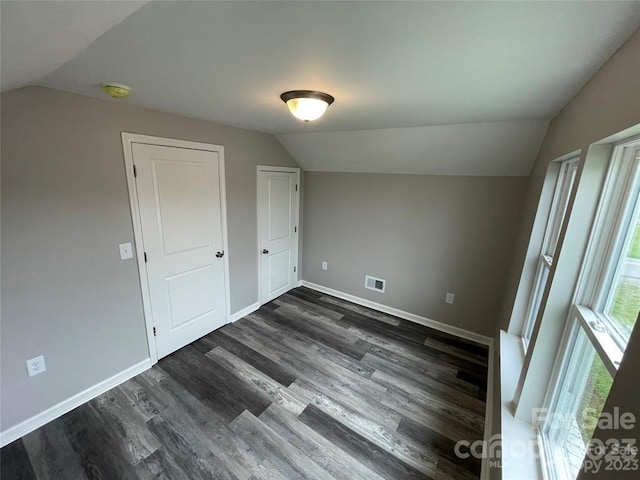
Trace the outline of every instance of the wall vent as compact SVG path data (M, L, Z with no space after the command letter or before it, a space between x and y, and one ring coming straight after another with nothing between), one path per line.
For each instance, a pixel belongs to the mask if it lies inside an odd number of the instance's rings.
M373 290L384 293L386 281L382 279L377 278L367 275L365 278L365 288Z

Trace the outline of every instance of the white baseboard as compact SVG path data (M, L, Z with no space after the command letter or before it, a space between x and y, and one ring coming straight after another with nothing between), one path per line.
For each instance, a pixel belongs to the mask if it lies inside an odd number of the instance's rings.
M257 302L231 315L230 319L230 323L236 322L237 321L249 314L252 313L260 308L260 302Z
M4 431L0 432L0 448L22 437L53 420L109 390L152 367L150 358L143 361L75 395L32 417Z
M363 306L385 313L447 333L485 345L493 346L493 338L482 335L457 327L449 325L424 317L378 303L336 290L306 281L302 280L300 285L308 288L349 301L356 304Z

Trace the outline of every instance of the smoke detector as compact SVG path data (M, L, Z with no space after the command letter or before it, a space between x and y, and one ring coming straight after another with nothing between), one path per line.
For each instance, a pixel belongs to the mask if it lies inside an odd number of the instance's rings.
M131 92L131 87L123 84L115 83L103 83L101 86L102 90L110 96L117 99L121 98L125 98L129 96Z

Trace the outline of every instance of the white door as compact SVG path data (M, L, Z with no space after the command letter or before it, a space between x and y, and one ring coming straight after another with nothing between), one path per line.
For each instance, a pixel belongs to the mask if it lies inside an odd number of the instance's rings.
M132 148L147 279L153 325L158 358L165 356L227 323L221 199L221 162L218 152L134 143Z
M297 282L298 246L298 196L299 170L270 167L258 167L258 214L259 236L260 276L260 299L263 304L281 295L296 286Z

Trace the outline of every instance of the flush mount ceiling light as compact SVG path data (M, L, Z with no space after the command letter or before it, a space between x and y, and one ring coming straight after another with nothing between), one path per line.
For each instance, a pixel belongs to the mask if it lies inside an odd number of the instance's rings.
M101 86L102 90L109 95L114 98L124 98L129 96L131 92L131 88L127 85L116 83L103 83Z
M310 122L319 118L324 114L328 106L333 103L334 99L331 95L322 92L305 90L296 90L283 93L280 97L287 105L291 113L297 118L306 122Z

